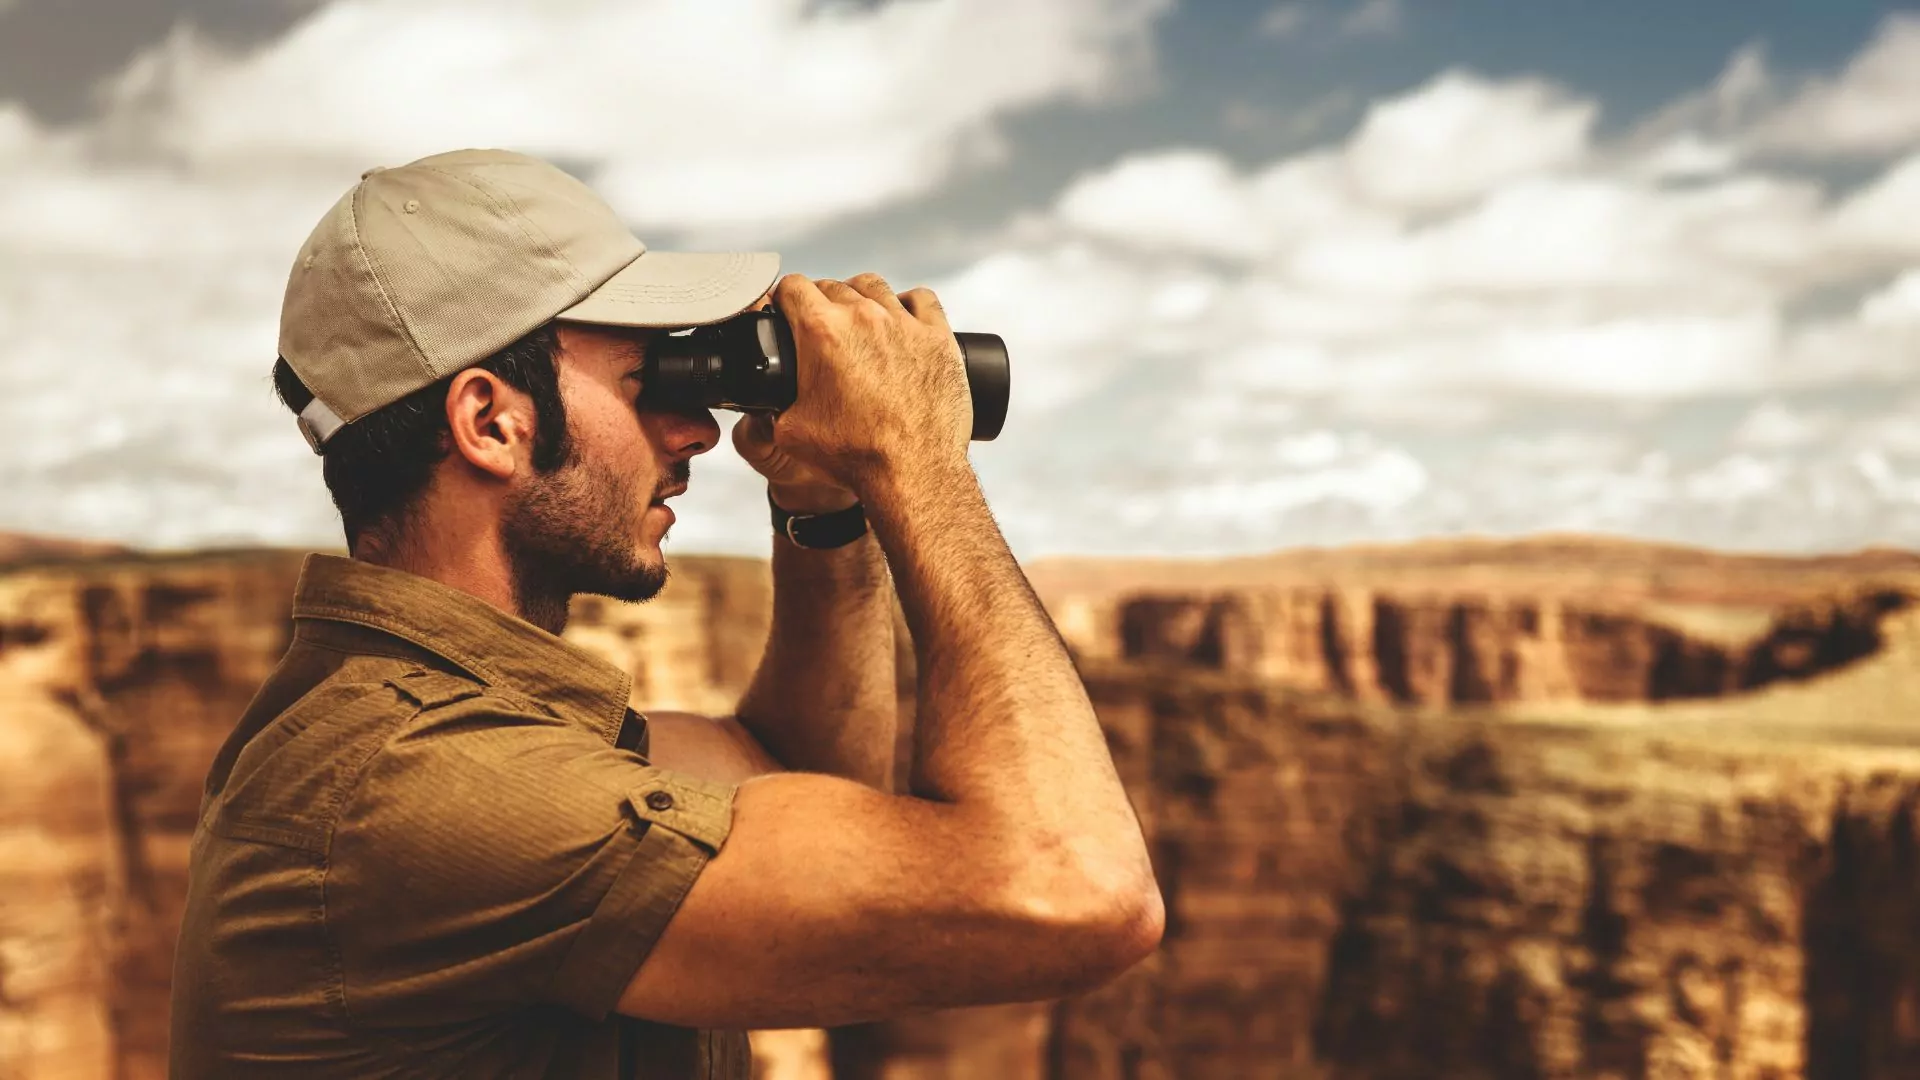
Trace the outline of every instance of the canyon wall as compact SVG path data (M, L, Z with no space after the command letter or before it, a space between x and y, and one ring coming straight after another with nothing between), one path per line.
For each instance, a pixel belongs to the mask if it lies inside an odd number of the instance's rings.
M1630 607L1605 607L1590 601L1433 593L1392 594L1368 589L1306 588L1132 594L1114 598L1105 605L1068 598L1076 616L1062 628L1078 655L1090 658L1166 661L1247 674L1278 685L1372 702L1435 706L1552 701L1629 702L1720 696L1813 677L1876 653L1881 619L1911 604L1909 592L1888 583L1782 606L1749 641L1701 635Z
M1456 1076L1508 1080L1663 1077L1891 1077L1919 1075L1920 1027L1913 1022L1920 957L1912 921L1920 757L1914 750L1793 744L1732 746L1584 727L1345 712L1236 678L1170 680L1125 673L1099 676L1106 718L1153 844L1172 918L1161 954L1114 986L1056 1009L1043 1077L1314 1076L1382 1080Z
M1091 663L1085 670L1118 764L1148 835L1170 916L1162 949L1140 967L1092 995L1048 1005L962 1011L835 1034L843 1078L894 1080L925 1077L1102 1080L1269 1077L1357 1080L1626 1080L1638 1078L1885 1080L1920 1075L1920 935L1911 916L1920 900L1920 749L1790 739L1677 738L1654 730L1371 709L1293 692L1239 674Z
M1268 595L1127 593L1086 603L1115 617L1074 621L1072 597L1048 596L1076 649L1168 894L1170 927L1160 953L1112 985L1075 1001L952 1012L831 1033L784 1033L755 1041L769 1077L834 1075L845 1078L1238 1077L1890 1077L1920 1075L1920 946L1909 915L1920 898L1920 763L1900 745L1836 745L1819 735L1739 740L1723 719L1688 736L1604 719L1546 721L1511 712L1465 716L1401 707L1465 701L1522 704L1595 686L1645 686L1654 627L1678 634L1693 655L1723 655L1714 686L1839 686L1855 670L1920 678L1919 652L1892 652L1886 641L1920 641L1902 593L1876 574L1847 588L1769 598L1775 610L1735 634L1690 634L1641 611L1570 630L1590 601L1535 601L1531 636L1512 596L1479 600L1486 615L1457 615L1473 598L1428 587L1332 601L1336 612L1398 604L1402 663L1356 631L1340 665L1327 661L1328 589L1309 602L1291 585ZM297 554L262 552L162 559L116 558L0 572L0 1077L163 1077L167 988L190 830L210 755L285 645ZM641 707L725 710L749 675L767 624L766 566L748 560L676 559L674 585L647 606L581 600L570 636L633 670ZM1614 658L1615 683L1574 676L1583 648ZM1460 694L1477 673L1499 692Z

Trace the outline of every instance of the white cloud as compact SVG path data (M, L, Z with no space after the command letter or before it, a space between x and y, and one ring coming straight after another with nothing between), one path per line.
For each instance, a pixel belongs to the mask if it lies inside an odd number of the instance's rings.
M544 152L590 175L638 224L755 244L921 194L997 149L999 121L1040 104L1129 94L1150 72L1147 32L1165 0L923 0L874 8L783 0L703 5L586 0L558 5L456 3L451 0L335 0L274 43L233 55L183 30L133 63L108 89L103 117L60 133L40 129L17 105L0 104L0 418L10 435L0 453L0 484L9 494L5 528L100 535L159 546L224 541L329 542L337 530L314 463L268 383L285 272L304 235L363 169L464 145L507 145ZM729 520L738 529L759 521L746 499Z
M1665 152L1694 162L1648 169L1647 157L1592 145L1596 105L1535 79L1496 81L1452 71L1398 98L1376 103L1350 140L1247 169L1200 148L1133 155L1078 180L1003 254L958 278L977 321L1032 333L1027 363L1066 377L1047 380L1046 408L1106 384L1124 357L1183 350L1209 358L1203 383L1219 392L1303 396L1374 421L1483 417L1498 403L1551 398L1643 404L1894 377L1911 368L1911 339L1887 326L1907 294L1893 287L1855 313L1816 319L1794 314L1803 298L1817 291L1885 278L1920 253L1906 235L1920 222L1920 154L1845 198L1809 178L1748 167L1698 133L1672 132ZM1031 326L1023 311L1099 310L1101 331ZM1172 320L1146 300L1174 280L1206 282ZM990 292L966 287L994 268L1029 267L1017 283Z
M1068 226L1094 235L1123 238L1136 246L1240 257L1255 255L1264 245L1254 226L1258 215L1251 193L1230 164L1215 152L1177 151L1123 161L1109 170L1073 185L1061 197L1055 211Z
M1881 290L1866 298L1860 306L1860 321L1871 326L1920 327L1920 269L1908 271Z
M1886 454L1876 451L1861 451L1854 459L1855 467L1879 495L1893 501L1920 505L1920 470L1902 469L1889 460Z
M1779 461L1760 458L1750 453L1736 453L1688 476L1682 486L1687 497L1699 502L1727 504L1749 501L1774 495L1786 479L1787 470Z
M1263 454L1239 454L1234 462L1209 475L1160 491L1135 493L1120 500L1116 509L1122 521L1134 527L1153 528L1171 522L1204 528L1273 529L1287 514L1320 504L1344 504L1364 514L1379 516L1404 507L1428 488L1428 470L1403 448L1381 444L1365 433L1343 433L1321 430L1280 439Z
M1345 153L1354 183L1368 196L1390 207L1420 211L1440 210L1478 197L1505 183L1576 164L1585 156L1597 108L1592 102L1572 100L1551 85L1533 79L1496 83L1466 71L1451 71L1410 94L1373 105Z
M115 93L123 112L142 115L147 137L170 153L205 167L236 168L267 158L328 161L357 170L372 162L395 164L454 146L508 146L595 167L599 187L637 224L732 231L795 230L927 191L955 167L997 153L996 119L1043 102L1117 94L1142 73L1146 31L1165 0L939 0L866 9L783 0L722 4L590 0L558 5L475 5L445 0L340 0L265 49L231 57L183 32L128 70Z
M14 102L0 102L0 161L9 161L23 157L28 151L37 147L42 137L37 126L22 106Z
M1654 146L1632 164L1639 176L1655 181L1696 179L1722 176L1732 171L1739 163L1738 151L1727 143L1713 140L1697 132L1686 132Z
M1898 12L1885 19L1873 41L1836 76L1814 79L1756 124L1750 139L1760 149L1813 156L1849 155L1870 157L1898 153L1920 146L1920 15Z
M1837 417L1829 411L1798 410L1778 399L1767 399L1756 406L1746 415L1730 437L1734 446L1764 450L1791 450L1815 444L1829 437L1835 429Z
M1500 79L1457 69L1382 101L1311 149L1249 166L1210 146L1138 147L1077 178L938 284L956 324L1003 333L1015 351L1014 415L1001 442L975 450L1019 550L1227 550L1410 535L1438 530L1606 529L1753 546L1831 546L1859 536L1920 542L1920 409L1905 401L1863 421L1832 401L1885 398L1912 384L1920 345L1920 149L1898 119L1909 24L1895 19L1844 72L1784 93L1757 50L1742 50L1712 85L1618 137L1597 133L1598 104L1542 78ZM767 0L751 5L456 5L450 0L338 0L278 42L238 57L181 33L118 79L100 123L57 133L0 104L0 418L11 434L0 459L12 526L180 545L218 539L329 542L334 522L309 456L265 382L285 265L309 227L362 169L465 143L521 145L587 170L639 223L758 243L921 194L999 151L1001 121L1043 103L1126 93L1161 0L924 0L875 7ZM676 544L714 549L765 536L743 467L706 459ZM1870 153L1875 173L1853 191L1796 162ZM1269 21L1336 20L1363 7L1280 6ZM1719 429L1676 438L1660 426L1710 412Z
M1909 393L1904 399L1889 403L1889 407L1847 424L1840 445L1856 450L1872 452L1897 458L1913 459L1915 465L1920 467L1920 393Z
M1272 542L1388 536L1399 530L1579 528L1648 533L1748 547L1834 545L1839 537L1920 537L1920 514L1890 504L1850 456L1864 450L1900 462L1897 419L1852 432L1835 406L1801 404L1831 390L1867 396L1911 384L1920 352L1919 271L1920 163L1897 160L1854 190L1742 153L1736 130L1769 102L1763 61L1751 50L1736 60L1700 105L1608 142L1594 136L1598 105L1538 79L1496 80L1456 71L1372 107L1353 134L1324 146L1251 167L1200 147L1131 154L1071 183L1047 215L1028 219L994 259L955 279L968 284L988 265L1029 267L1015 288L962 290L973 323L1018 326L1023 371L1040 370L1050 391L1031 423L1050 433L1081 407L1103 408L1131 385L1140 400L1159 395L1167 414L1089 465L1114 494L1137 482L1132 511L1164 545L1209 547L1223 536L1266 535ZM1715 446L1691 435L1667 451L1661 417L1727 400L1749 404ZM1563 416L1574 429L1488 444L1485 433ZM1092 311L1100 329L1041 326L1031 312ZM1148 381L1140 357L1191 368L1185 382ZM1206 450L1169 477L1160 466L1186 437ZM1266 441L1211 432L1274 432ZM1366 455L1348 448L1361 435L1374 440Z
M1020 387L1009 402L1016 415L1037 415L1065 404L1102 382L1123 360L1190 355L1194 342L1210 338L1202 324L1218 280L1200 272L1172 269L1144 274L1082 243L1071 243L1034 252L1006 252L983 259L938 287L955 326L993 326L1009 343L1017 342Z
M1864 251L1881 253L1896 258L1920 258L1920 152L1916 152L1894 166L1867 187L1851 196L1837 209L1835 226L1840 238L1851 247Z

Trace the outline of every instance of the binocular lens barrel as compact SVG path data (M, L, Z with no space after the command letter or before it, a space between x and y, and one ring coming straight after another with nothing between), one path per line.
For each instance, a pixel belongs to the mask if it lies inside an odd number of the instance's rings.
M790 328L780 313L755 311L686 333L659 337L651 345L643 368L641 401L661 408L686 409L726 408L741 411L778 411L792 405L797 394L796 357ZM972 440L994 440L1005 422L1010 391L1010 367L1004 340L993 334L955 333L964 357L973 409Z

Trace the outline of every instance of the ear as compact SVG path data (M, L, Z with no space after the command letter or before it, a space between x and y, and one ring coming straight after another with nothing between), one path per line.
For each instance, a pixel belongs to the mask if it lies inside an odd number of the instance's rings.
M532 456L535 419L530 399L493 373L477 368L469 368L455 374L448 391L445 406L454 452L475 468L500 480L510 479Z

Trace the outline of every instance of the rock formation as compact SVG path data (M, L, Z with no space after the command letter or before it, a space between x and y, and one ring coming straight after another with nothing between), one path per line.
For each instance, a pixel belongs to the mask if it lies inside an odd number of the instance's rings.
M1599 702L1664 701L1760 689L1776 681L1807 679L1876 652L1881 618L1910 604L1907 592L1883 587L1807 600L1783 609L1756 640L1732 643L1704 638L1635 610L1551 599L1442 595L1395 595L1360 589L1262 589L1184 594L1152 592L1120 597L1104 622L1087 610L1066 633L1081 656L1171 662L1247 674L1290 688L1406 705L1437 706L1570 700Z
M1170 925L1163 950L1117 983L1078 1000L947 1013L832 1033L833 1075L846 1078L1401 1077L1899 1077L1920 1075L1917 821L1920 769L1904 702L1920 700L1920 619L1912 566L1895 553L1803 564L1737 561L1716 586L1701 555L1675 555L1671 574L1632 564L1614 592L1589 558L1580 587L1550 587L1540 558L1521 547L1508 582L1483 548L1417 576L1412 557L1373 551L1349 583L1263 577L1241 590L1156 577L1060 589L1061 575L1035 577L1077 651L1168 892ZM259 552L39 563L0 573L0 1076L149 1079L164 1076L167 985L191 828L208 759L284 646L298 554ZM633 670L639 706L725 710L745 683L766 630L767 569L752 560L679 559L667 594L639 607L583 599L569 635ZM768 1069L793 1078L826 1076L820 1035L794 1032L759 1041Z
M1920 932L1912 924L1920 878L1914 839L1920 811L1920 751L1787 740L1731 746L1646 732L1352 709L1237 676L1098 667L1087 672L1119 763L1147 830L1169 908L1169 931L1158 955L1096 994L1001 1017L1000 1040L1034 1030L1022 1069L888 1073L888 1055L965 1062L983 1040L979 1014L951 1014L854 1034L870 1057L858 1077L919 1075L1072 1078L1300 1077L1363 1080L1611 1080L1700 1077L1894 1079L1920 1070Z

